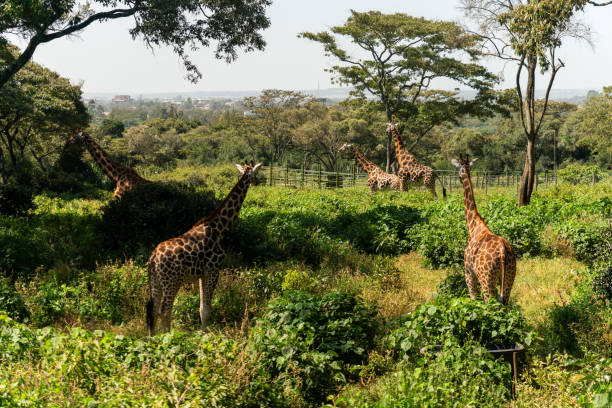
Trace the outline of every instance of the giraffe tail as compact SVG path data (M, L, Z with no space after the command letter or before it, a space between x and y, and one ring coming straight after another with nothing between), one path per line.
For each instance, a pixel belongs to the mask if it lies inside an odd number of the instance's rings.
M150 298L147 303L146 306L146 319L149 332L149 335L152 336L154 332L155 321L154 316L154 303L153 298Z

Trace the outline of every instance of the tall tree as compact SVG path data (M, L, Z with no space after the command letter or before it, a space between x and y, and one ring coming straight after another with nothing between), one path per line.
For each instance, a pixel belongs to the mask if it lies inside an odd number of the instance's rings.
M15 76L15 80L0 89L0 162L5 171L18 172L18 163L32 158L44 172L47 168L50 159L59 152L67 133L78 127L85 127L89 120L86 108L81 99L81 87L71 85L68 79L60 77L58 74L35 63L29 63ZM6 47L5 52L17 52L16 47Z
M194 51L201 47L208 47L211 41L217 42L215 56L230 62L236 58L238 48L248 51L264 49L265 43L259 31L268 27L270 23L265 14L265 8L271 4L271 0L94 0L84 2L76 0L4 0L0 6L0 42L7 42L6 34L15 35L27 41L27 45L19 55L0 62L0 88L30 60L38 46L56 39L77 33L93 23L129 17L134 21L134 27L128 31L133 38L140 37L148 47L163 45L170 46L183 61L189 79L195 81L201 77L201 73L189 58L188 51Z
M408 120L419 113L420 106L432 95L437 104L444 103L436 94L425 92L436 78L445 78L478 91L477 101L489 101L495 97L490 91L496 80L495 76L473 61L479 57L478 37L467 33L458 25L452 22L432 21L400 13L386 14L376 11L362 13L351 10L351 15L344 25L332 27L330 32L309 33L305 31L298 36L322 43L327 55L332 55L342 63L329 69L336 74L337 83L354 86L353 96L365 99L369 95L374 95L379 99L388 121L392 121L395 115L403 113L402 119ZM389 171L393 153L391 133L386 140L386 170ZM338 38L346 37L357 46L357 52L353 54L338 44ZM453 98L450 104L462 104L458 99ZM445 117L442 115L431 115L429 119ZM464 113L465 109L458 109L456 114ZM424 128L430 128L432 120ZM462 62L469 58L470 63ZM465 107L474 105L465 103Z
M241 127L249 144L256 153L267 161L277 162L284 158L291 144L293 130L306 120L307 113L302 104L308 99L305 95L297 92L274 89L265 89L258 97L248 97L243 100L244 107L248 109L242 122Z
M523 130L527 140L525 160L519 191L518 206L529 204L535 179L535 146L548 106L550 92L557 74L565 63L556 57L564 39L570 37L589 40L589 29L575 19L576 12L582 9L586 4L605 5L610 2L590 2L586 0L460 0L466 16L472 19L477 27L476 31L482 40L483 54L496 57L517 64L515 84L518 107ZM538 68L548 75L542 109L536 109L536 72Z

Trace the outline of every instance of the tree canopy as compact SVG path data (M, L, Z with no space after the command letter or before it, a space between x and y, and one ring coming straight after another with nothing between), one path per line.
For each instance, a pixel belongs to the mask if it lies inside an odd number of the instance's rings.
M97 21L102 22L114 19L131 17L135 25L128 31L133 38L141 38L147 46L152 47L163 45L171 47L182 60L187 71L187 76L192 82L202 77L201 73L189 57L189 52L211 45L211 41L216 43L215 57L229 62L237 58L237 49L248 51L264 49L265 43L259 31L266 28L271 24L264 11L271 4L271 0L95 0L84 2L73 0L5 0L0 6L0 43L6 43L8 34L15 35L27 41L27 45L21 53L9 59L4 59L0 67L0 86L2 86L31 59L38 46L62 37L75 34Z
M466 113L474 113L488 106L495 106L495 94L490 90L498 79L485 68L475 62L480 55L478 47L478 37L466 32L458 25L452 22L426 20L400 13L386 14L376 11L360 12L352 11L345 25L332 27L330 31L317 33L303 32L299 36L321 43L327 55L335 57L342 63L334 66L329 70L336 74L335 80L339 83L354 86L353 96L364 99L370 95L377 96L389 122L394 120L394 116L402 116L398 119L411 120L418 116L421 124L415 143L428 129L447 120L452 120ZM444 78L477 91L478 95L475 101L466 102L455 98L455 94L446 94L438 92L428 92L434 80ZM348 38L358 51L352 52L338 41L343 38ZM387 172L391 161L391 135L387 137Z

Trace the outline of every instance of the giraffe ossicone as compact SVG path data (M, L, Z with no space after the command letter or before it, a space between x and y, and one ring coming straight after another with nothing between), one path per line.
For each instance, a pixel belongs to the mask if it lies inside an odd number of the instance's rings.
M516 274L516 257L509 243L506 239L491 232L477 210L469 171L477 159L470 161L468 156L460 155L459 160L451 159L453 166L458 169L464 192L464 204L466 220L469 236L468 243L464 252L464 258L465 278L469 293L472 298L478 295L477 284L480 284L485 302L492 296L496 295L497 280L501 280L500 291L500 300L504 305L508 304L511 290Z
M114 193L114 198L119 200L125 192L131 190L134 186L142 184L149 184L151 181L144 179L133 169L123 165L115 161L95 142L91 136L80 129L78 129L70 135L65 146L78 142L84 143L86 148L96 163L109 178L116 182L116 187Z
M222 239L238 215L250 184L254 180L261 163L255 164L246 162L242 165L235 164L241 174L238 181L221 204L210 214L196 222L193 227L182 235L159 243L149 257L148 269L150 297L146 307L147 323L150 336L154 334L156 319L160 314L162 327L166 332L171 327L171 314L175 297L181 286L188 283L199 281L201 327L204 332L211 313L212 295L218 280L220 267L225 258L225 251L222 245Z
M368 175L367 183L371 192L379 191L387 189L398 190L400 185L399 178L398 176L384 172L381 168L369 160L356 148L351 144L345 143L338 149L338 153L348 148L350 149L355 160Z
M431 193L437 199L437 194L435 190L435 181L440 178L435 171L430 167L422 165L416 160L415 156L409 153L405 147L396 124L390 122L387 126L387 131L393 134L396 156L399 166L398 175L400 182L400 190L407 190L409 185L413 185L417 186L424 185ZM442 184L443 197L446 198L446 188Z

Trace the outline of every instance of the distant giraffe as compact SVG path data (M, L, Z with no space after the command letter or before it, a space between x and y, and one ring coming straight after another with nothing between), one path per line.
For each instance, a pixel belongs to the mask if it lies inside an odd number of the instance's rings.
M238 215L250 184L254 180L261 163L255 165L246 163L242 166L235 164L242 175L223 202L211 214L197 222L189 231L178 237L162 242L156 246L149 258L149 275L150 297L146 308L147 322L150 336L154 334L156 317L160 314L162 327L166 332L171 328L171 314L175 297L180 287L189 282L199 281L201 327L204 332L211 313L211 305L212 295L218 280L220 267L226 255L222 245L223 234L227 232Z
M466 221L469 234L469 239L464 254L465 277L470 295L473 299L478 293L476 282L476 277L480 284L485 302L492 296L496 294L496 282L501 278L500 299L503 304L508 304L510 294L516 273L516 259L513 251L508 241L504 238L492 233L486 225L485 221L479 214L476 207L469 170L478 159L474 159L470 162L468 156L463 157L460 155L459 161L454 159L450 161L459 171L459 175L463 185L464 191Z
M412 154L408 153L404 145L396 125L392 123L388 123L387 132L392 132L394 139L396 155L400 167L398 173L400 181L400 190L406 190L410 184L415 185L425 185L436 199L435 180L440 178L431 167L421 165ZM443 196L446 199L446 189L442 184Z
M135 185L152 183L138 175L134 169L123 165L111 159L108 155L91 136L79 130L70 135L67 144L78 142L83 142L94 160L106 175L116 182L116 186L113 197L119 201L124 193L132 189Z
M368 175L367 183L369 186L371 192L379 191L386 189L399 190L399 177L395 175L386 173L378 166L369 160L355 148L352 144L344 143L338 150L339 153L347 148L351 149L353 156L356 161Z

